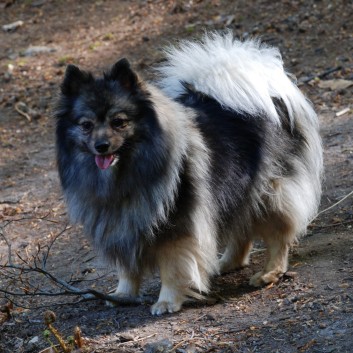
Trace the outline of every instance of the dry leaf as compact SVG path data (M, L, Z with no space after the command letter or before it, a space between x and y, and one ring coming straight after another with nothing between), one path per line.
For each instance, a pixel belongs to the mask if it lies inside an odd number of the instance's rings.
M318 84L319 87L324 89L337 90L342 90L347 88L353 85L353 81L349 80L339 79L332 79L334 80L330 80L320 81Z

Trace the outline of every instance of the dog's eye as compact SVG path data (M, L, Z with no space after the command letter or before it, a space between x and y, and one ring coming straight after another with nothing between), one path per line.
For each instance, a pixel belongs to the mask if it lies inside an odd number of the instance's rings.
M115 118L111 120L111 124L112 128L116 129L120 129L125 128L128 124L128 120L119 118Z
M81 129L85 132L89 132L93 130L94 124L92 122L88 121L85 121L81 123L80 124Z

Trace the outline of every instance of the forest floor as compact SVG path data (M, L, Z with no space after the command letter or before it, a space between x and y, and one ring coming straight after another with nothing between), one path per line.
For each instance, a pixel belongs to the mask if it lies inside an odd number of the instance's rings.
M127 57L143 77L152 78L149 68L163 59L162 47L181 38L199 37L206 30L230 28L241 38L260 36L265 42L280 47L287 70L295 75L301 88L312 101L319 115L325 152L325 176L321 211L309 228L308 233L291 251L289 272L278 285L255 289L248 285L249 276L260 269L264 259L264 251L254 253L249 268L215 278L210 296L216 299L211 303L190 303L180 312L159 317L151 316L148 304L110 308L101 300L82 302L75 296L10 296L0 293L0 353L39 352L50 346L44 335L43 313L49 309L56 313L55 326L65 338L72 335L75 326L80 327L86 352L318 352L353 352L353 213L351 193L353 189L353 5L352 1L302 0L274 2L269 0L127 1L101 0L92 1L58 0L0 0L0 27L22 20L13 30L0 28L0 290L28 293L53 290L53 282L35 273L7 269L9 244L13 263L32 267L46 260L46 271L81 288L89 288L106 292L114 288L116 280L115 272L105 268L78 227L69 226L55 166L54 123L50 116L51 105L68 62L99 74L121 57ZM156 276L146 283L143 289L144 294L157 298L159 281Z

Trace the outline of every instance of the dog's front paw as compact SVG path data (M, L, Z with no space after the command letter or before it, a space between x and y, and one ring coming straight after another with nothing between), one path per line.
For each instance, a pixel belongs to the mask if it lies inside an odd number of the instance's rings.
M161 315L165 313L172 313L176 312L180 310L182 306L182 302L173 302L163 301L159 301L152 305L151 310L152 315Z
M165 313L172 313L176 312L180 310L185 299L185 297L181 288L176 287L169 285L162 284L162 286L159 297L158 301L151 307L151 311L152 315L161 315Z
M277 283L282 276L283 276L283 272L277 271L272 271L265 273L262 270L251 277L249 284L252 286L256 287L260 287L271 283Z

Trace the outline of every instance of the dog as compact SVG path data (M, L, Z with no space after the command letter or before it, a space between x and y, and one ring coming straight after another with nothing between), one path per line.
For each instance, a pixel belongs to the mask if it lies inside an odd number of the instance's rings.
M320 199L323 162L317 115L310 104L284 69L279 50L255 40L239 41L229 32L206 34L200 41L185 41L166 49L166 60L157 68L158 76L154 83L145 82L136 73L125 58L118 61L101 77L97 78L73 65L67 67L55 109L57 163L62 187L72 222L82 224L85 232L103 257L118 268L119 281L114 296L137 296L143 276L159 268L161 288L158 300L151 308L151 313L157 315L179 311L187 297L200 298L209 291L211 277L248 265L253 241L259 238L267 245L267 259L262 270L251 277L250 284L256 286L276 283L287 270L289 247L303 234L317 211Z

